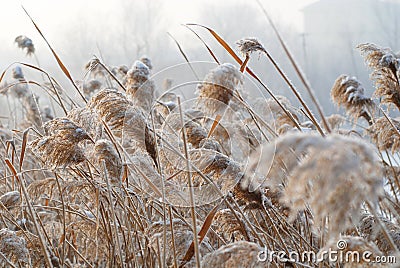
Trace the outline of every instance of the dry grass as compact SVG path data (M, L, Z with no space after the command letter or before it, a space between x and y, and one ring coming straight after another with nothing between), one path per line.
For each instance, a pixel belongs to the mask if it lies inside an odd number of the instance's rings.
M15 107L25 107L19 115L9 114L15 125L1 125L0 236L0 267L282 267L283 263L275 258L266 262L258 261L259 253L265 249L300 254L305 251L318 252L328 248L336 249L338 239L346 240L348 246L344 251L370 251L374 257L386 254L398 255L400 236L399 169L393 155L398 155L400 122L387 116L377 118L374 110L377 100L365 96L363 87L356 79L342 75L334 83L331 94L333 101L346 109L346 115L335 114L325 118L319 124L293 85L270 55L255 38L245 38L237 43L245 59L241 60L223 39L208 29L219 42L239 64L224 63L211 70L197 86L198 95L189 108L172 89L172 81L166 76L164 91L156 88L151 75L154 67L148 57L144 56L129 68L125 65L110 67L95 59L86 64L87 80L75 83L53 49L52 53L82 99L75 100L53 79L30 84L18 65L1 79L9 80L0 93L7 95ZM367 44L359 47L373 71L372 78L376 83L375 96L383 97L382 103L391 103L400 108L397 57L391 50ZM303 107L295 108L285 96L275 96L269 89L248 67L250 54L258 51L267 55ZM247 93L243 72L253 76L272 97L259 99ZM362 267L364 263L332 263L325 258L321 263L309 261L287 264L296 267ZM42 107L30 90L36 85L47 92L52 104L60 109ZM363 134L352 127L341 129L346 121L352 121L363 116L370 125ZM20 35L16 40L21 48L34 53L32 41Z

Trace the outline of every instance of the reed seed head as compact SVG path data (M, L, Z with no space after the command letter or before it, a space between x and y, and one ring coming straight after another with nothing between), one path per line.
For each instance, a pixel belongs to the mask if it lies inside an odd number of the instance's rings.
M22 49L23 50L25 49L28 56L33 54L35 52L35 48L31 39L23 35L21 35L16 37L15 42L17 43L18 47Z
M249 56L251 53L256 52L265 52L265 50L261 43L255 38L245 38L237 41L236 42L240 52L245 56Z
M243 82L243 77L239 70L233 65L228 63L224 63L213 69L206 75L202 83L200 83L197 87L198 98L197 103L197 108L202 111L206 114L210 115L214 115L223 111L229 103L234 93Z
M374 104L372 100L364 95L364 89L359 81L355 77L351 77L347 75L340 75L336 80L331 90L331 97L334 103L338 105L343 107L349 115L356 119L362 115L367 121L371 121L370 113L374 107Z

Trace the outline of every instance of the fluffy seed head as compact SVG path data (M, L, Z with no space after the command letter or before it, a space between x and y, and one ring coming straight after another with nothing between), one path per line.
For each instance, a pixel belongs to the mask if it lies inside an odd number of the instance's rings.
M82 84L82 89L85 95L88 96L92 95L95 92L101 88L102 84L99 80L95 79L92 79L87 82Z
M63 117L59 117L45 123L43 126L46 136L55 136L61 139L67 140L70 142L78 143L79 142L90 138L84 129L77 125L67 118Z
M332 240L327 243L320 251L321 252L336 251L343 256L349 256L349 260L345 260L341 259L337 263L336 260L334 265L342 264L344 268L353 268L374 267L383 267L379 264L375 265L367 261L364 255L366 251L370 253L368 257L370 260L374 260L378 256L382 256L382 253L374 243L370 242L365 239L361 237L355 236L342 236L337 240ZM338 247L339 240L341 248ZM343 245L346 248L342 248ZM359 254L354 254L356 252ZM329 259L325 261L330 261ZM354 257L354 259L350 258Z
M24 76L22 70L20 66L16 66L16 67L12 69L12 77L15 79L24 79Z
M351 77L347 75L340 75L336 80L331 90L331 97L334 103L344 108L348 114L356 119L361 116L365 117L366 120L370 121L371 119L369 113L373 109L374 105L372 100L364 95L364 89L359 81L355 77Z
M67 118L77 125L82 127L88 134L91 137L93 137L93 140L97 140L101 138L103 136L104 128L96 113L85 107L81 108L75 108L69 111L67 115Z
M125 115L127 110L128 109L133 106L133 103L126 98L125 94L112 89L103 89L96 93L90 100L87 104L87 107L92 111L98 114L100 118L104 120L113 132L117 137L121 137L124 124Z
M255 153L254 158L250 164L250 180L255 180L253 174L263 174L268 180L257 184L261 186L265 185L274 190L279 190L282 184L287 185L284 189L283 201L293 209L294 216L297 211L304 210L306 204L309 205L315 216L319 221L328 216L330 217L329 234L334 236L340 233L349 224L348 219L350 215L356 218L361 205L366 200L376 202L383 192L383 183L381 179L381 169L375 153L370 145L358 139L336 135L332 135L324 138L315 134L295 133L282 136L273 143L264 146L261 152ZM260 163L260 168L253 168Z
M361 44L357 47L360 51L369 67L373 70L370 76L375 83L376 91L375 89L374 95L381 98L383 103L394 104L398 108L400 108L400 95L399 72L400 60L398 56L391 49L387 48L383 48L374 44L366 43L365 44Z
M346 120L346 118L341 115L337 114L333 114L331 115L326 117L326 120L332 129L338 129Z
M243 77L237 68L233 65L228 63L224 63L213 69L206 75L203 82L197 86L198 97L197 104L197 108L207 114L215 115L216 112L222 112L226 107L229 103L234 93L237 89L239 85L243 83Z
M175 244L176 256L179 265L182 260L193 239L193 233L191 227L186 224L180 219L172 219L173 231L173 238L172 235L169 221L167 221L165 226L163 221L155 222L149 227L147 231L150 241L151 248L155 251L157 255L163 258L163 248L168 247L166 248L172 249L172 240L174 237ZM202 242L199 246L200 255L204 255L212 251L212 247L210 246L207 238L202 241ZM174 262L173 250L166 250L166 261L168 266L172 266ZM164 245L163 238L164 229L166 232L166 237L167 245ZM190 263L186 266L191 267L193 263ZM192 258L192 262L194 261Z
M104 161L107 172L111 182L115 184L120 182L122 173L122 162L113 144L108 140L103 139L96 142L91 156L94 160L97 165L102 168L103 166L103 161Z
M265 250L258 245L254 243L245 241L241 241L233 243L226 245L221 247L215 251L203 257L202 262L203 267L230 267L234 268L247 267L261 268L268 267L268 263L258 261L259 252Z
M259 51L260 52L264 52L265 50L263 46L261 44L256 38L246 38L236 41L237 47L238 45L239 50L244 56L248 56L249 55L253 52Z
M85 131L67 118L57 118L47 122L43 126L46 135L31 142L30 145L32 152L44 162L45 166L48 166L52 168L61 167L65 167L78 164L85 160L84 152L82 147L79 143L87 139L91 139Z
M30 266L29 253L26 242L24 238L17 235L17 233L8 229L0 229L0 252L6 256L12 263L21 263L26 264ZM2 267L6 267L7 265L3 258L0 258L0 263Z
M154 101L155 87L154 82L149 78L150 70L148 66L141 61L135 61L132 67L128 72L125 78L125 86L127 90L127 94L134 104L141 108L145 111L149 112L152 106Z
M26 49L26 52L28 56L34 53L35 52L35 48L31 39L23 35L19 35L21 36L16 37L15 41L18 45L18 47L22 49Z
M1 203L8 209L18 206L21 200L21 197L19 191L13 191L5 193L1 196L0 197L0 203Z
M152 70L153 67L151 61L149 57L148 59L148 57L144 55L144 57L143 55L140 59L141 62L145 64L148 68L150 70Z
M370 241L372 241L377 245L380 250L386 254L393 253L393 250L389 242L386 238L384 234L381 226L379 222L383 223L384 226L393 240L398 249L400 245L400 226L394 223L388 219L384 217L380 216L378 221L373 215L368 214L364 214L361 218L357 226L360 233L363 237Z
M391 150L392 153L397 152L400 148L400 121L396 120L397 119L390 118L390 122L386 117L380 117L374 121L372 125L368 128L368 132L370 133L372 140L378 147L381 150Z
M263 120L271 121L275 123L275 128L278 129L286 125L290 127L296 127L293 121L279 105L274 99L270 98L266 99L262 98L256 98L254 105L254 109L265 119ZM292 116L297 122L298 120L297 111L287 98L283 96L277 95L276 98L282 105Z

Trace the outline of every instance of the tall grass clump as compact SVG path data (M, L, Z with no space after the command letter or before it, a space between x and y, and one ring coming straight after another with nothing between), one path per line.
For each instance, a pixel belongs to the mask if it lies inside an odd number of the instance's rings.
M360 81L350 75L339 75L333 85L330 95L333 102L344 109L345 113L325 116L303 74L274 26L282 46L318 110L319 117L315 116L297 88L267 49L255 38L243 38L237 42L240 57L223 38L210 28L192 24L185 25L200 39L217 64L199 81L188 85L196 96L187 100L173 85L171 77L161 77L165 84L163 89L157 88L152 72L158 67L145 55L129 66L124 63L112 67L95 57L84 66L83 80L75 80L56 52L46 40L38 25L32 20L71 85L66 88L39 66L22 63L13 65L0 76L2 98L7 100L10 116L0 124L0 267L366 267L367 261L352 263L327 258L291 260L289 256L301 256L303 252L322 252L328 250L340 250L344 252L370 252L371 256L400 256L399 194L400 190L398 159L400 131L400 121L387 112L386 105L400 108L398 57L392 50L368 43L358 46L372 72L371 79L375 82L374 95L368 98ZM289 96L276 95L250 66L253 52L265 56L294 95L296 101L289 101ZM234 63L220 63L215 51L198 35L196 26L206 30L232 58ZM30 55L36 53L32 40L21 35L14 41ZM251 95L246 79L249 74L262 89L262 97ZM41 73L42 80L34 81L26 76L28 70ZM279 257L259 258L270 251L281 252ZM38 98L34 93L37 89L46 94ZM338 241L345 242L346 248L339 248ZM179 44L180 52L187 58Z

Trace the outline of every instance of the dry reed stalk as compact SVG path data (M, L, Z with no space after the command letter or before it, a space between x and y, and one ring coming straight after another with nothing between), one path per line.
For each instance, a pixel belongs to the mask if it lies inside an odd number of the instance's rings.
M380 225L378 221L382 222L384 227L395 244L399 249L400 245L400 227L398 224L394 223L390 220L382 216L377 219L371 214L364 214L361 218L357 226L360 233L363 237L369 241L373 241L377 245L380 250L386 254L393 253L393 249L389 241L385 238L384 231Z
M243 229L243 227L237 219L238 215L233 215L233 212L229 209L223 209L218 211L215 215L213 223L214 228L215 232L223 238L225 242L234 242L244 240L247 236L246 230Z
M9 262L20 265L30 265L30 259L29 252L27 248L27 244L25 239L21 235L16 232L6 229L0 229L0 252L7 258ZM0 258L0 263L3 267L7 267L7 262L2 258Z
M163 251L159 249L165 248L172 249L172 244L174 241L175 248L175 252L178 263L179 264L182 260L187 250L191 244L193 239L193 233L192 228L180 219L173 219L172 222L174 236L172 239L172 234L169 227L171 223L167 221L165 226L163 221L154 222L150 225L146 231L152 250L159 256L163 259ZM202 256L213 251L213 250L206 237L199 246L199 250ZM172 250L166 250L166 262L168 266L172 265L174 262L174 258ZM184 266L187 267L195 267L196 265L195 261L192 260ZM166 229L167 244L164 246L162 236L163 238L164 229ZM158 242L159 246L156 246Z

